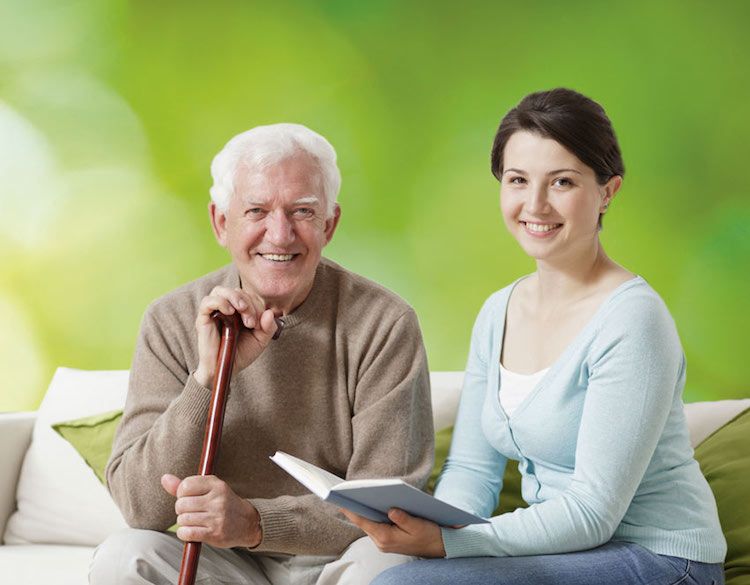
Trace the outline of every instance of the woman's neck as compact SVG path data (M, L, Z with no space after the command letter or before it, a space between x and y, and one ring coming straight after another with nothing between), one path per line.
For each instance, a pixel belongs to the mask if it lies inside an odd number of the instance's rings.
M607 256L599 242L596 246L585 254L579 254L577 258L559 262L541 260L537 261L536 281L533 295L538 303L549 306L549 301L575 302L587 297L593 292L592 288L607 272L620 267Z

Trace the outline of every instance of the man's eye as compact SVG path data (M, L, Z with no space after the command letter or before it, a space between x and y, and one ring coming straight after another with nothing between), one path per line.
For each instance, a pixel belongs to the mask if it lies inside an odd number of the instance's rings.
M253 216L258 216L262 215L265 211L261 208L257 207L253 208L251 208L246 210L246 215Z
M303 218L310 217L314 215L314 210L311 208L296 208L294 211L294 215L297 217L301 217Z

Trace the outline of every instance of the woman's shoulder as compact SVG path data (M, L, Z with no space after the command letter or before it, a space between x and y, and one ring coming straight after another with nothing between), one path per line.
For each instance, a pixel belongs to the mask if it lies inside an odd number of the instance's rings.
M677 339L676 325L665 302L655 289L641 276L636 276L621 284L610 296L604 304L598 318L597 333L606 337L617 336L624 334L633 335L642 339Z
M612 291L604 305L606 317L620 316L624 321L636 317L652 317L658 314L670 314L664 301L655 289L641 275L636 275L623 282Z

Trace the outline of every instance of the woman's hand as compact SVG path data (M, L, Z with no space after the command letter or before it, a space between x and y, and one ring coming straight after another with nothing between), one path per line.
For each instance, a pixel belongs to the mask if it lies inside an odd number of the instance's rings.
M393 508L389 511L388 517L394 525L375 522L364 518L347 510L340 510L351 522L366 532L380 550L387 553L396 553L413 556L436 558L446 557L440 527L433 522L412 516L401 510Z

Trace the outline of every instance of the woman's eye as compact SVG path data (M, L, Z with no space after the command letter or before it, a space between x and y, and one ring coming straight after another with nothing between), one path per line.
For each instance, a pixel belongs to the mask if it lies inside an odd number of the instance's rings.
M572 180L571 182L568 178L562 177L560 177L555 180L553 184L559 187L568 187L573 185Z
M510 178L509 182L512 184L522 184L526 182L524 177L519 176L515 176Z

